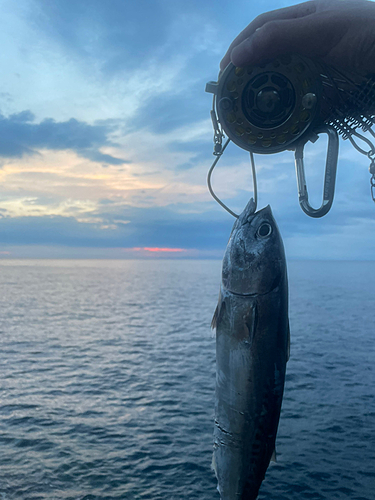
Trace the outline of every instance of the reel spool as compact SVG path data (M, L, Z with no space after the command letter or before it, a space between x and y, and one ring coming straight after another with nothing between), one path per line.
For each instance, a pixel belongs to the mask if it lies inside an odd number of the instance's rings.
M206 86L206 91L214 94L217 117L226 135L238 146L253 153L266 154L280 152L290 148L311 128L318 125L320 114L320 106L323 89L319 69L313 61L298 55L288 55L276 59L260 66L251 66L243 68L237 67L230 63L219 77L218 82L209 82Z

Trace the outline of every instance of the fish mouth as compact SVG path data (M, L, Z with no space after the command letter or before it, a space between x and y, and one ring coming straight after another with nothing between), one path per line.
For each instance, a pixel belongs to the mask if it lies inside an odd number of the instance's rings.
M268 205L260 210L256 211L256 206L253 198L251 198L247 205L239 217L239 221L241 225L248 224L246 223L251 223L254 218L260 214L264 214L267 213L271 215L272 217L272 213L270 205Z

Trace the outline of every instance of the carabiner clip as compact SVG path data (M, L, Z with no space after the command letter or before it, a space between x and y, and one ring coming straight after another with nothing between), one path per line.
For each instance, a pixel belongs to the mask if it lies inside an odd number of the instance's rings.
M308 194L305 175L303 154L305 145L311 137L306 140L302 141L296 146L295 153L295 160L299 202L302 209L308 216L315 218L322 217L328 213L332 205L334 196L339 146L339 139L336 130L330 126L326 125L314 130L315 134L326 133L328 136L328 144L324 179L323 200L321 207L315 210L308 202Z

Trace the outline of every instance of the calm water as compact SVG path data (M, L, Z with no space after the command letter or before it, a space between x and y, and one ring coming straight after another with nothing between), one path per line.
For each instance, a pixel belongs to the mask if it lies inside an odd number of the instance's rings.
M20 261L2 260L0 264L0 498L4 500L68 499L81 500L128 499L177 500L181 499L218 500L215 480L210 468L212 444L215 365L215 342L211 335L209 325L217 300L221 263L217 261ZM315 262L290 262L289 269L292 346L277 444L278 463L270 467L258 497L262 500L340 499L373 500L375 488L375 263Z

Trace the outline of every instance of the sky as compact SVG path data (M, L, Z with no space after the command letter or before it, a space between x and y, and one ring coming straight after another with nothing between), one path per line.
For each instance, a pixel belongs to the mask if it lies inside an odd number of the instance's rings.
M291 5L296 2L272 0L225 2L221 0L52 0L0 0L0 224L0 258L222 258L234 219L213 200L207 191L206 176L213 159L213 135L209 112L213 98L204 92L206 82L217 78L219 62L233 38L255 17L262 12ZM311 219L302 212L298 203L293 153L287 152L271 155L256 155L260 208L270 204L282 234L288 259L373 259L375 246L375 205L370 197L368 160L341 139L335 201L330 213L322 219ZM213 183L216 193L235 211L240 212L252 195L252 182L248 154L232 143L214 171ZM326 144L323 138L308 148L305 156L311 203L319 206L321 199Z

